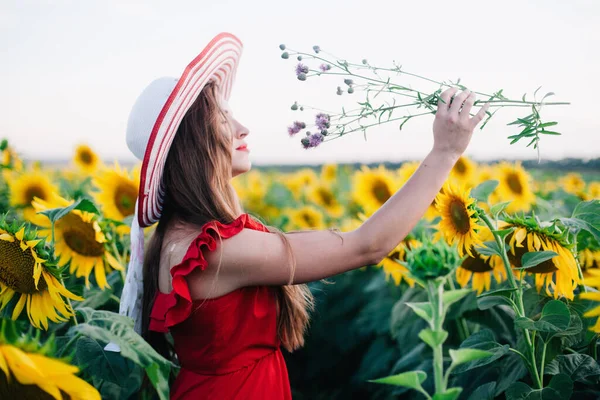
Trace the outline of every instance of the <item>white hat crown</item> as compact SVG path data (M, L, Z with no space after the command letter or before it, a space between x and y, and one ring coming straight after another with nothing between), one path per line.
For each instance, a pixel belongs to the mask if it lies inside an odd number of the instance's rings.
M142 92L138 97L133 106L128 119L126 133L126 139L127 145L130 150L139 160L143 160L148 142L155 123L159 115L173 90L177 84L178 79L173 77L161 77L151 82Z

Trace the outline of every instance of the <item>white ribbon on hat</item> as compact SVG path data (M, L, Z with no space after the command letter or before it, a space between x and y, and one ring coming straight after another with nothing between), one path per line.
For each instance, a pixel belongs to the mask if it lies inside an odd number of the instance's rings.
M134 330L141 335L142 323L143 275L144 249L144 230L139 226L138 217L138 202L136 199L135 211L131 226L131 251L130 260L127 269L126 277L120 301L119 314L125 316L132 318L134 322ZM103 348L108 351L120 352L120 346L112 341Z

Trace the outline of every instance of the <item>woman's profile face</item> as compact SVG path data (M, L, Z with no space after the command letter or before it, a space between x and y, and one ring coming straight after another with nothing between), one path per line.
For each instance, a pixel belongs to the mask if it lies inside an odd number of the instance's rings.
M248 171L251 169L251 162L249 158L249 148L246 140L245 139L249 133L249 130L234 117L233 113L226 100L221 100L221 106L226 118L221 121L224 133L232 138L232 178Z

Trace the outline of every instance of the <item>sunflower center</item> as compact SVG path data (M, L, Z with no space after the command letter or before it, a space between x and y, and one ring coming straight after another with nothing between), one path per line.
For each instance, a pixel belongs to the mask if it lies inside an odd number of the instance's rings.
M31 294L37 292L34 281L33 275L35 260L29 247L25 251L21 250L20 245L18 240L11 242L0 240L0 280L4 284L18 293ZM43 278L38 281L38 288L40 291L46 289L47 285Z
M333 204L334 197L333 196L328 190L324 189L319 189L319 194L324 205L329 206Z
M512 192L518 194L522 194L523 192L523 188L520 180L518 174L514 173L511 173L507 176L506 181L507 183Z
M459 233L464 234L468 233L471 227L470 218L468 213L465 207L463 202L455 199L451 202L449 207L450 215L452 220L452 224Z
M462 159L459 159L456 163L454 167L455 172L459 174L460 175L464 175L467 169L465 164Z
M135 187L131 185L120 184L115 191L114 200L116 206L120 213L125 217L133 214L135 210L135 200L137 196L137 191Z
M79 152L79 157L81 161L85 164L92 164L93 160L93 156L92 155L89 151L85 150L81 150L80 154Z
M400 252L398 251L393 252L390 256L390 258L395 260L396 259L400 259L401 255L400 257Z
M61 219L58 224L63 232L63 237L68 247L73 251L83 256L96 257L102 256L104 253L104 247L102 243L97 242L95 238L96 234L92 223L83 221L80 216L70 213Z
M392 194L389 189L385 182L379 180L374 183L374 184L372 188L372 192L376 199L382 204L386 202L391 196Z
M543 262L539 264L534 267L526 269L526 272L543 274L552 272L557 271L557 267L556 267L551 259ZM515 256L509 250L508 257L510 262L513 266L517 268L521 268L522 264L521 260L523 255L530 251L525 247L515 247ZM513 234L511 234L506 238L506 242L509 243L511 239Z
M307 213L303 213L302 216L302 217L309 227L310 226L314 226L314 220L312 217L312 216Z
M480 257L467 257L462 263L461 267L469 271L476 273L483 273L488 272L494 270L490 264L488 259L487 261Z
M30 185L32 186L28 186L25 192L25 197L27 201L27 204L30 204L34 199L34 197L37 197L41 199L46 200L47 198L46 194L43 188L37 185Z

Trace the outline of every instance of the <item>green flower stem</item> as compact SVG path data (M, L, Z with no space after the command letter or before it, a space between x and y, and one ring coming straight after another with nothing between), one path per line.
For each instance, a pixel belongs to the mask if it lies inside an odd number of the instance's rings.
M517 301L515 310L518 317L524 317L525 313L522 292L517 284L508 259L505 243L500 236L493 232L495 229L493 224L489 217L484 212L480 211L478 213L479 218L485 223L492 232L499 248L510 286L513 289L517 289L513 293ZM533 377L538 389L543 389L543 384L537 369L537 365L535 355L535 348L529 330L523 329L525 340L529 350L530 362Z
M430 301L432 305L432 329L437 332L442 331L444 316L442 300L443 298L443 284L435 283L430 280L427 283L427 290ZM443 393L446 389L443 370L443 346L440 342L433 350L433 354L434 358L433 363L435 387L435 393Z
M572 250L571 250L577 265L579 279L581 280L580 289L581 287L582 292L587 293L587 289L585 285L584 278L581 266L579 260L577 246L577 233L573 233L573 241L574 245Z
M543 379L544 374L545 360L547 345L547 344L544 340L543 345L542 352L542 356L540 368L540 375Z

